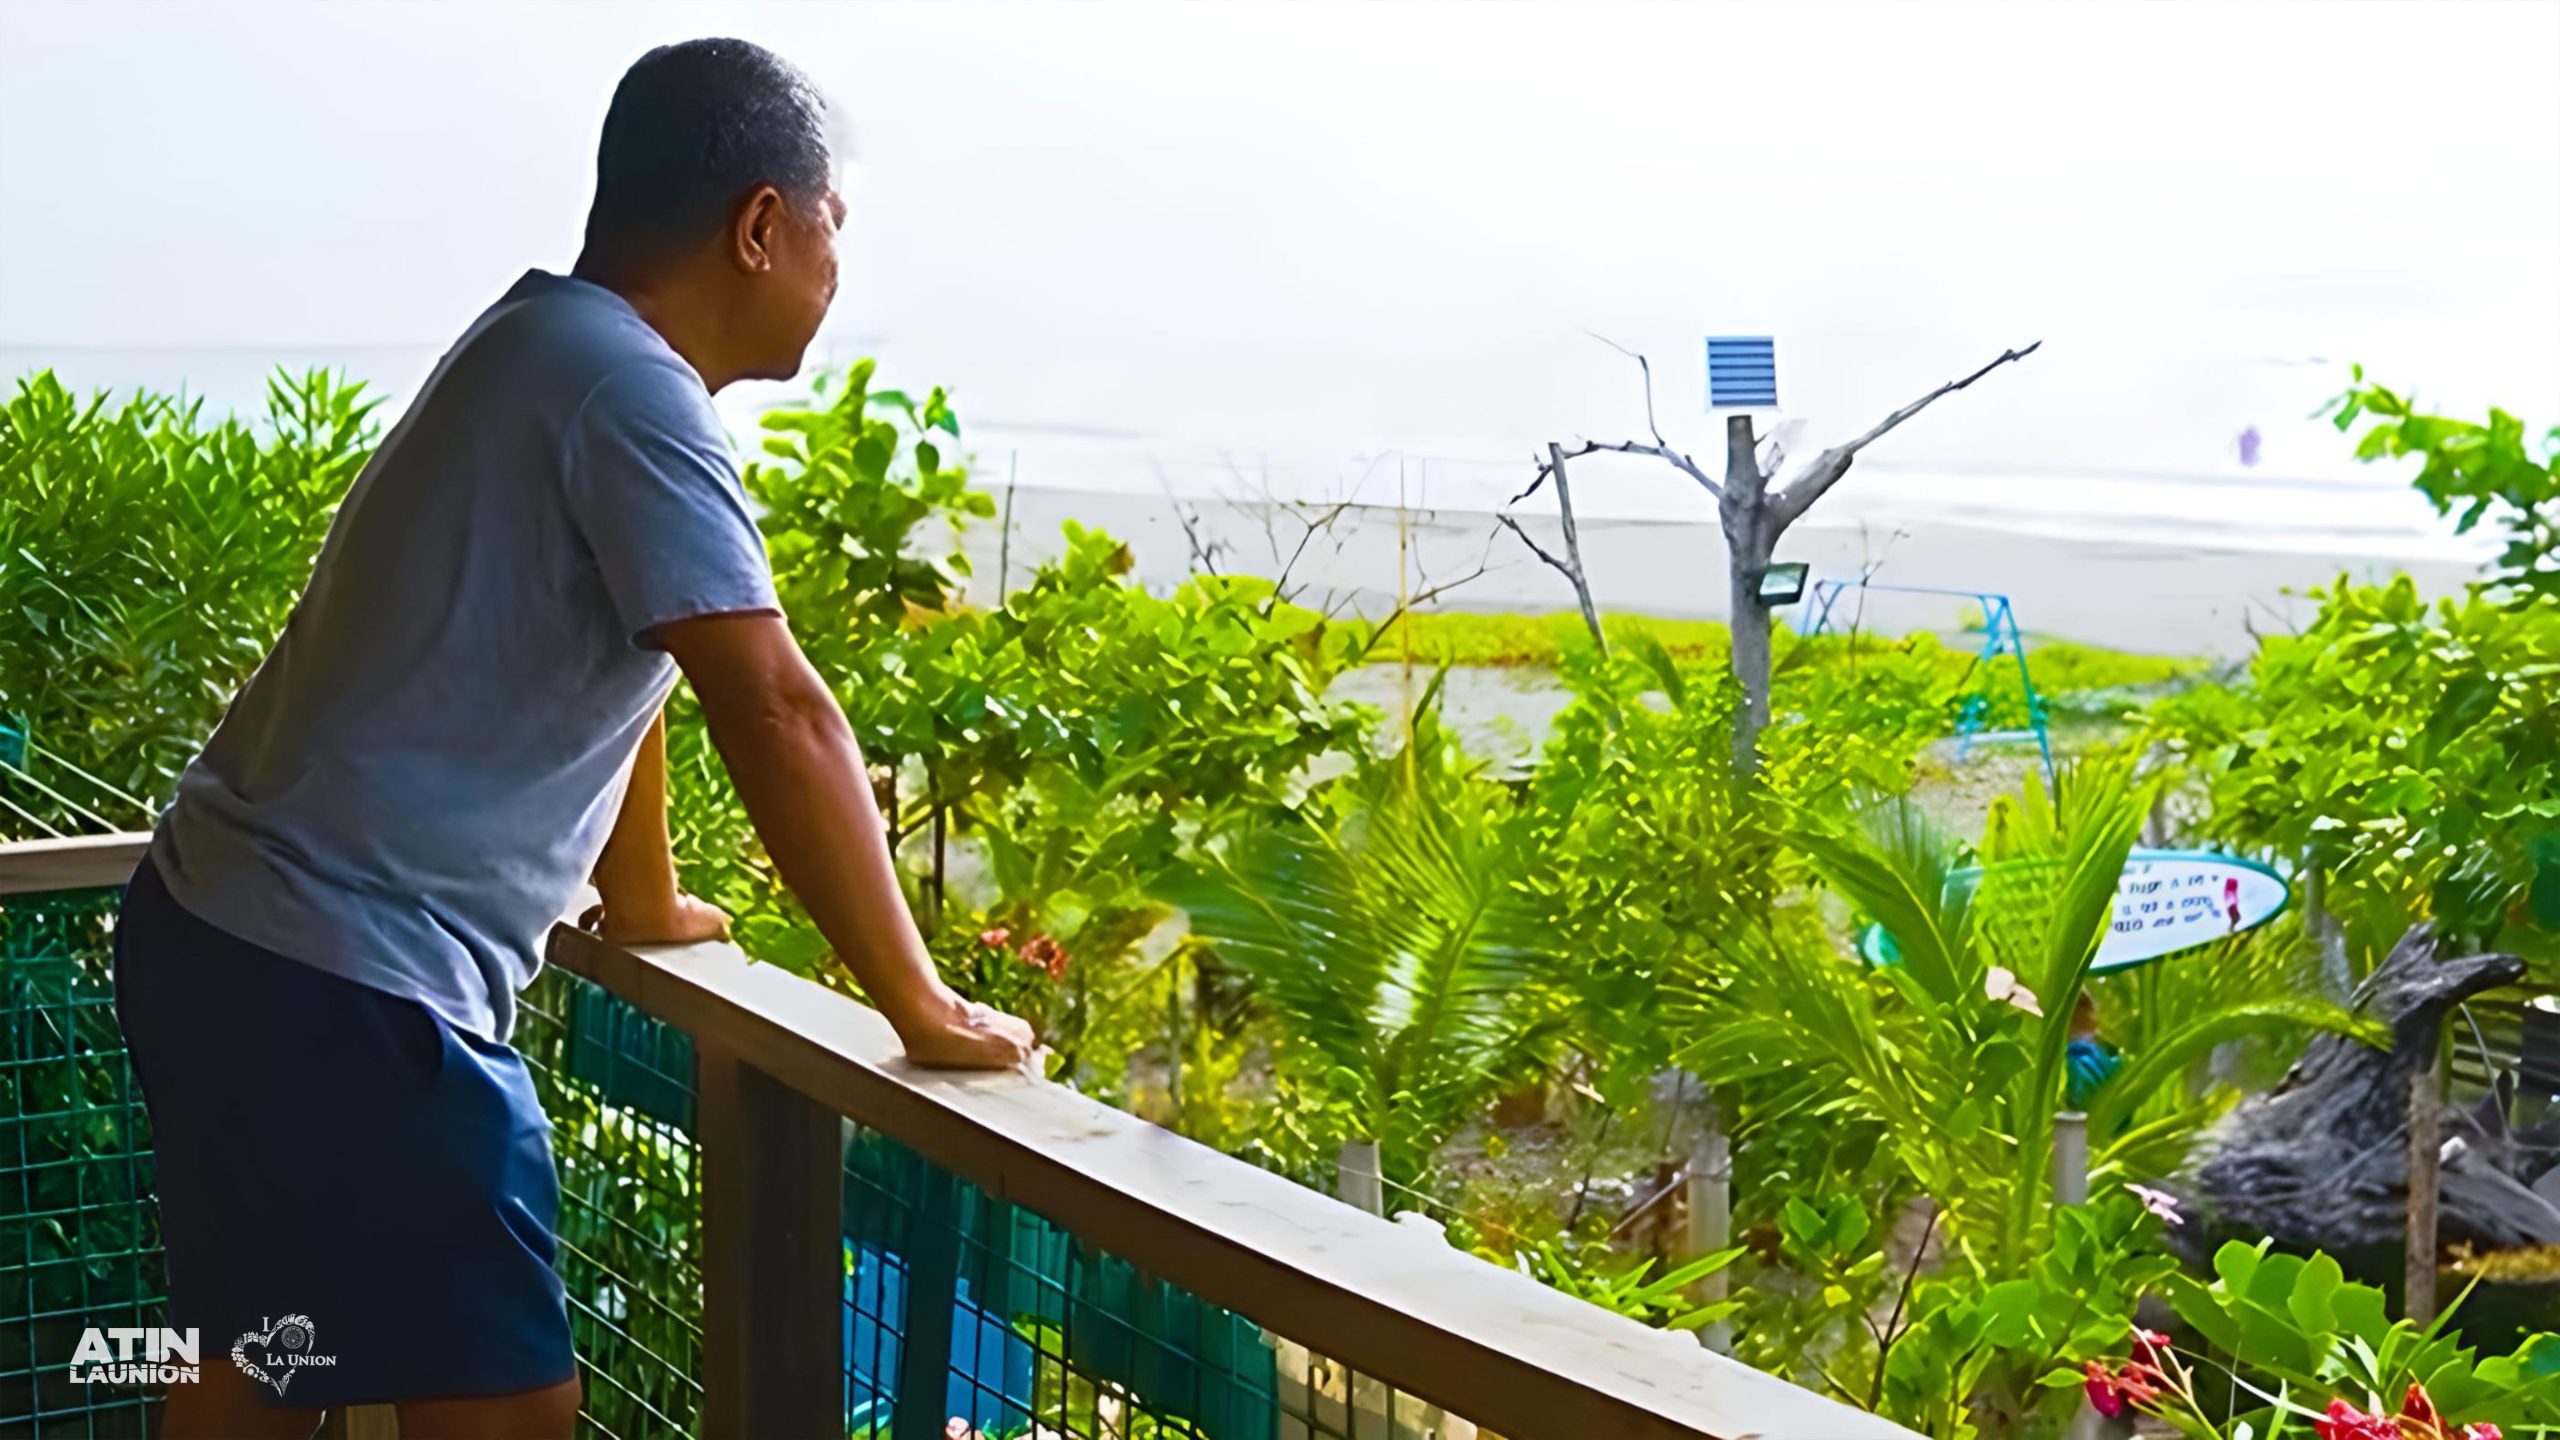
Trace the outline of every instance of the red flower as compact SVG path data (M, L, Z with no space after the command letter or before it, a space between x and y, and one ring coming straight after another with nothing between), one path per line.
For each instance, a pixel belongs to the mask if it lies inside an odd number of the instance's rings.
M2122 1418L2126 1408L2126 1397L2115 1384L2115 1378L2104 1362L2093 1358L2084 1363L2084 1387L2089 1404L2100 1416L2110 1419Z
M2396 1429L2389 1432L2397 1440L2502 1440L2501 1430L2496 1425L2484 1422L2465 1425L2458 1434L2449 1429L2447 1422L2421 1384L2413 1382L2404 1397Z
M2147 1365L2128 1363L2117 1374L2115 1383L2131 1403L2147 1408L2155 1405L2160 1400L2166 1382L2161 1372Z
M2172 1341L2166 1334L2136 1327L2132 1334L2132 1355L2131 1364L2156 1374L2166 1370L2170 1360Z
M1031 939L1022 946L1020 956L1025 963L1044 971L1054 983L1063 981L1069 961L1069 956L1060 943L1051 936L1044 934Z
M2138 1361L2129 1361L2119 1369L2111 1370L2103 1362L2093 1359L2084 1364L2084 1388L2091 1406L2104 1418L2122 1418L2130 1407L2151 1407L2161 1399L2166 1381L2161 1371L2152 1365Z
M1009 928L1001 926L994 926L980 931L978 938L980 945L992 949L1004 949L1010 945L1011 937Z
M2315 1419L2313 1427L2319 1440L2406 1440L2399 1422L2382 1416L2366 1414L2340 1397L2330 1403L2325 1418Z

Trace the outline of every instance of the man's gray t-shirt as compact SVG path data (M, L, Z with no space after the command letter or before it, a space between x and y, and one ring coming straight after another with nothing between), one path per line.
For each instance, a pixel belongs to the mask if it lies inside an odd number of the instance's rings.
M635 749L674 684L673 664L638 638L653 626L696 615L780 608L728 441L700 376L621 298L595 284L531 271L462 336L349 491L283 635L180 781L151 853L177 901L211 925L289 958L420 1003L463 1030L498 1040L511 1034L516 994L539 970L542 936L587 880L617 813Z

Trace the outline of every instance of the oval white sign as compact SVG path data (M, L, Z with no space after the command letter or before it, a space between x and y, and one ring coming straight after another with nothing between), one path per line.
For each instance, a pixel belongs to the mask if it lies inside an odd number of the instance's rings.
M2121 876L2107 930L2092 961L2092 973L2116 971L2203 946L2258 927L2279 915L2290 901L2290 886L2278 872L2259 862L2213 852L2139 849L2130 852ZM1870 924L1858 938L1858 953L1871 964L1896 964L1896 950L1881 928ZM1968 890L1981 883L1983 871L1969 868L1949 873L1950 890Z
M2280 914L2291 898L2288 884L2277 872L2258 862L2207 852L2136 849L2130 854L2118 887L2114 911L2091 968L2098 972L2123 969L2251 930Z

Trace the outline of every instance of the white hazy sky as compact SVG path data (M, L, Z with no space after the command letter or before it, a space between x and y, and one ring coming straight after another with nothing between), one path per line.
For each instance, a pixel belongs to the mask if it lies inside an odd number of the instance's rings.
M2560 418L2560 4L1799 3L1786 5L434 4L11 3L0 25L0 364L56 363L86 382L220 388L224 366L349 354L397 392L523 268L573 259L600 119L619 71L651 43L718 32L760 40L811 70L859 132L846 284L822 343L835 355L879 352L892 382L949 385L980 449L1071 449L1047 427L1096 427L1115 465L1231 447L1342 465L1387 451L1508 461L1553 438L1632 433L1643 421L1633 367L1585 335L1596 330L1656 356L1665 429L1704 451L1701 335L1776 333L1785 403L1813 445L2026 339L2047 348L1887 441L1880 468L2066 476L2128 471L2235 477L2234 437L2253 424L2268 436L2261 473L2353 478L2335 436L2303 419L2355 361L2452 406L2499 401L2537 420Z

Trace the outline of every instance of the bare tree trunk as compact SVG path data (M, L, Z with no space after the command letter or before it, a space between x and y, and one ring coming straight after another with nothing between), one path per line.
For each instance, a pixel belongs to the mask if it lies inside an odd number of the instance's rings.
M1583 617L1601 656L1607 656L1608 646L1589 586L1578 541L1578 530L1570 496L1564 455L1560 444L1549 442L1548 450L1559 503L1562 534L1568 565L1566 573L1575 591Z
M1728 450L1725 480L1719 504L1729 558L1731 664L1744 696L1734 727L1734 755L1737 771L1746 776L1756 774L1758 763L1757 739L1770 719L1771 629L1770 612L1758 593L1780 527L1766 504L1766 480L1759 466L1751 417L1744 414L1728 416Z
M1969 387L1997 368L2035 354L2042 342L2009 350L1961 379L1950 381L1898 409L1864 433L1826 450L1780 489L1772 491L1758 455L1752 421L1743 413L1727 417L1727 465L1722 482L1710 477L1694 459L1665 440L1655 422L1649 362L1640 354L1600 338L1638 363L1644 382L1650 441L1583 441L1571 454L1552 442L1536 481L1513 500L1527 499L1552 474L1562 491L1565 460L1601 451L1650 456L1670 464L1717 498L1728 548L1732 666L1745 697L1733 731L1736 769L1747 776L1758 772L1757 739L1770 720L1771 620L1759 587L1780 536L1843 478L1861 451L1944 396ZM1564 509L1568 558L1549 556L1507 514L1496 517L1542 560L1572 578L1595 636L1599 628L1580 570L1573 520L1568 502Z

